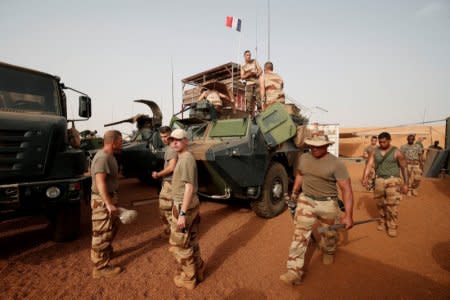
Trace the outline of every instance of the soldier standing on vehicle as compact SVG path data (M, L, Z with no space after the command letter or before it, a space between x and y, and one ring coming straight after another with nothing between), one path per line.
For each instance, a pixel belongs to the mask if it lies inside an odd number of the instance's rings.
M318 221L325 227L332 225L341 217L341 222L346 225L346 229L350 229L353 225L353 193L348 172L344 164L336 157L328 152L328 146L333 144L324 133L316 133L310 138L306 139L305 143L311 148L311 152L301 155L298 164L291 199L297 202L297 207L295 212L294 221L295 226L293 239L289 249L287 265L288 272L280 276L280 280L286 283L295 285L300 284L303 273L305 255L312 232L313 225ZM336 230L327 229L322 232L321 247L323 251L323 256L322 260L324 264L332 264L334 259L338 237ZM338 194L337 185L341 189L346 212L342 216L338 203Z
M415 143L415 134L409 134L407 137L407 144L401 146L400 149L405 158L407 163L408 182L408 195L418 196L418 189L420 182L422 174L423 168L423 149L419 145Z
M170 134L171 146L178 154L178 160L173 174L172 185L172 194L173 204L171 222L171 233L169 242L172 246L170 249L181 268L181 274L174 276L174 282L177 287L192 289L203 280L204 263L201 257L198 239L200 219L199 206L199 199L197 195L198 185L196 160L188 150L188 142L186 130L176 129Z
M406 194L408 190L408 177L406 169L406 161L400 150L390 144L391 140L391 135L387 132L383 132L378 136L379 146L371 154L368 162L364 169L363 185L367 186L371 167L372 168L375 164L376 176L374 194L374 198L377 202L377 206L381 217L377 229L381 231L387 229L387 234L391 237L397 237L398 219L398 208L401 198L401 192ZM402 183L400 176L401 172L405 183Z
M273 62L266 62L264 66L264 75L260 77L260 89L261 97L263 104L263 109L264 109L274 103L278 102L285 103L285 96L283 91L284 85L283 80L281 76L273 72Z
M245 50L244 55L245 63L241 65L240 75L241 79L246 81L245 92L246 104L247 108L247 112L253 115L255 108L255 103L258 108L262 107L261 106L259 95L260 94L259 79L262 73L262 69L256 59L252 59L250 50Z
M159 127L159 133L162 141L165 146L164 161L164 167L162 171L156 172L157 171L152 172L152 178L157 179L162 178L162 187L159 196L159 201L160 217L164 227L163 231L160 236L162 238L167 240L170 236L170 220L172 213L172 205L173 207L172 198L172 174L175 168L177 160L177 152L169 146L169 140L171 132L171 128L167 126Z
M363 157L365 160L365 164L367 164L370 154L376 149L378 140L377 136L372 136L370 145L364 148ZM371 172L369 175L369 181L367 189L369 191L373 190L375 182L375 169L373 168L372 167Z
M122 137L120 131L112 130L104 133L104 144L103 149L99 150L94 157L91 165L92 187L91 205L92 213L92 238L91 259L94 264L93 273L93 278L109 277L117 275L121 272L121 268L117 266L115 267L109 264L112 253L113 253L112 242L117 232L119 223L117 202L118 204L118 197L117 192L119 184L118 179L118 164L113 154L121 152L122 146Z

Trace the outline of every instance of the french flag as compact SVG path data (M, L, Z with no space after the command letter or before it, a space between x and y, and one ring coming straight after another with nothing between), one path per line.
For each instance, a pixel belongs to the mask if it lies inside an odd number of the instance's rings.
M226 19L226 26L230 28L232 28L238 31L239 32L241 32L241 23L242 23L241 19L230 16L227 16Z

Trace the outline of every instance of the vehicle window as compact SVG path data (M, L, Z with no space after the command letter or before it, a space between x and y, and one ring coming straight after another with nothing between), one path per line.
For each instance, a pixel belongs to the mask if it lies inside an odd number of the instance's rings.
M16 70L9 67L0 66L0 110L38 112L52 114L61 114L61 109L59 101L57 82L52 78L20 70Z

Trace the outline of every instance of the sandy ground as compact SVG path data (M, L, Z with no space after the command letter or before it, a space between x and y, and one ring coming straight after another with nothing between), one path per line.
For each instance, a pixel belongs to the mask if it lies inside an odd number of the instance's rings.
M326 266L321 263L320 251L312 243L307 255L307 272L302 285L295 287L285 285L279 279L279 275L285 272L287 253L293 230L292 219L287 211L274 219L266 220L257 217L245 204L228 205L220 203L204 202L201 207L202 218L200 242L203 256L207 263L205 281L192 291L175 288L172 281L177 265L168 250L168 243L157 238L161 230L156 203L135 207L140 212L137 223L122 227L114 244L116 253L113 262L124 267L124 272L115 278L91 280L89 210L84 210L82 235L78 240L67 243L55 243L48 240L45 233L45 220L41 218L28 218L0 224L0 299L35 299L58 298L99 299L185 299L242 299L361 298L450 299L450 291L450 183L449 179L427 179L422 184L419 197L408 197L401 202L399 236L393 239L375 229L375 224L361 225L344 234L333 265ZM355 220L378 216L370 193L364 192L358 182L362 169L362 164L348 163L354 182L355 196ZM129 208L134 201L156 197L156 190L144 186L133 179L123 179L121 183L121 204Z

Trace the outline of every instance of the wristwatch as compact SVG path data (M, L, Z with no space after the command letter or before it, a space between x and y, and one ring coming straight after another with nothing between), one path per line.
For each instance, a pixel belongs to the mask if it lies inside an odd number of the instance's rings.
M186 216L186 212L182 210L180 210L179 216Z

